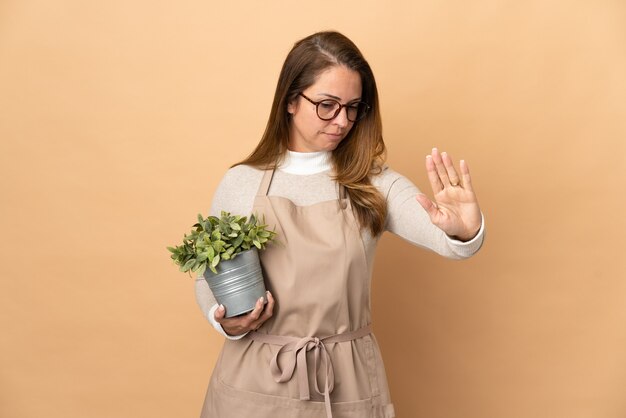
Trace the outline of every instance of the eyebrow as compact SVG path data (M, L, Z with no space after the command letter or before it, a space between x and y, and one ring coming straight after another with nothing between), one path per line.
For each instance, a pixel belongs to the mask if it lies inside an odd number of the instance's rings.
M337 96L332 95L327 93L319 93L318 96L320 95L329 97L338 101L341 101L341 98ZM361 100L361 97L356 98L351 100L345 103L348 103Z

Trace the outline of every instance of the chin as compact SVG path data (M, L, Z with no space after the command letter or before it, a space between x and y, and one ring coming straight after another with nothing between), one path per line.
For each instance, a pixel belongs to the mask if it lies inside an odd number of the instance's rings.
M331 151L337 148L341 142L342 142L343 138L340 139L334 139L330 141L328 141L325 147L324 146L325 150Z

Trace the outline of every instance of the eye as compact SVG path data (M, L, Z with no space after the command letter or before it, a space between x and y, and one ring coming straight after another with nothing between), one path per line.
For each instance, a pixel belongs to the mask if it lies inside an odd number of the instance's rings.
M330 110L334 109L337 105L337 103L333 101L321 101L319 105L322 109L326 110Z

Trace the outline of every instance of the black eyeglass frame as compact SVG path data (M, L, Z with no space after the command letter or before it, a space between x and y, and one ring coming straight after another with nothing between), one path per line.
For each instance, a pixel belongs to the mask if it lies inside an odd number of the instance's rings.
M371 108L369 104L361 101L351 102L346 104L342 104L336 100L332 99L324 99L320 101L314 101L301 92L297 94L304 98L308 101L316 106L316 114L321 120L328 121L335 119L339 114L344 107L347 108L356 106L357 110L360 105L364 106L362 111L357 113L357 116L355 120L351 120L346 111L346 116L349 121L354 123L362 119L368 113ZM339 106L331 117L327 118L320 116L319 109L319 105L325 102L334 102Z

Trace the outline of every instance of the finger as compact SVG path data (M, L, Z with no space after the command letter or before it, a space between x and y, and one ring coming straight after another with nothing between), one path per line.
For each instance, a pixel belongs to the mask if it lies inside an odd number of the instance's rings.
M226 313L226 309L224 305L220 304L214 313L214 317L216 321L221 325L225 332L229 335L237 335L241 333L241 327L236 323L238 318L225 318ZM232 324L235 323L235 325Z
M441 182L431 155L426 156L426 168L429 181L434 194L436 194L443 190L443 185Z
M220 304L214 313L214 317L217 322L220 322L225 316L225 308L224 306Z
M272 317L275 301L271 292L267 291L267 296L268 302L265 306L265 307L261 316L262 322L264 322L268 319Z
M262 313L259 319L251 324L251 328L254 330L258 330L262 325L265 322L273 316L274 300L270 292L268 291L266 292L268 301L264 308Z
M437 148L433 148L431 153L433 162L435 163L436 171L443 186L444 187L449 186L450 182L448 175L440 153Z
M438 213L438 208L436 204L429 199L426 195L420 193L416 195L416 199L420 205L424 208L427 213L432 221L435 219Z
M469 169L467 162L464 160L460 160L460 163L459 163L462 180L463 187L467 190L469 191L473 191Z
M251 324L258 320L261 315L262 312L264 307L264 298L260 297L257 301L253 310L248 314L247 318L250 324Z
M273 313L273 309L275 304L275 300L273 296L270 291L266 291L267 295L268 302L265 308L265 311L269 311L271 315Z
M457 186L462 184L460 179L453 164L453 162L451 158L446 152L442 152L441 155L443 163L447 172L448 177L452 186Z

